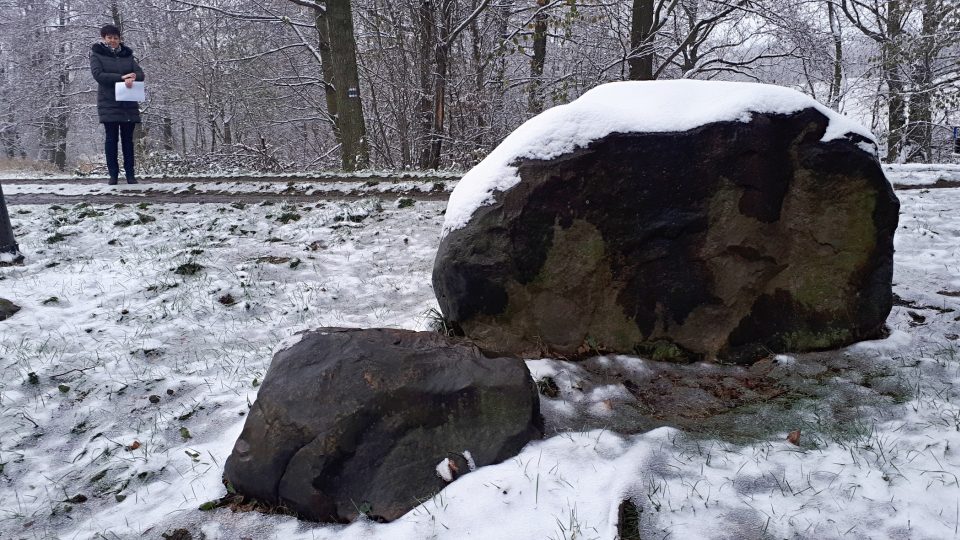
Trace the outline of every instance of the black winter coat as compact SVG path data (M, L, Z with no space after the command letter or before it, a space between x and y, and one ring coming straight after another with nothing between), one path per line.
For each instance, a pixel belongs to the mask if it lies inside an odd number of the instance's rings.
M144 81L144 74L133 55L133 50L122 43L115 53L105 44L98 42L93 45L90 55L90 66L92 74L98 85L97 108L100 123L113 122L141 122L138 103L131 101L115 101L115 83L123 81L122 76L129 73L136 73L136 81Z

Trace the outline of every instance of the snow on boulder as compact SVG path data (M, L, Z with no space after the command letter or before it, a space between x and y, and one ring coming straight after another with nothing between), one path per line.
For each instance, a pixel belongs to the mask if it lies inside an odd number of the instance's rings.
M551 109L522 125L462 179L452 193L432 279L444 316L483 348L500 353L567 356L600 351L637 353L668 360L722 359L747 363L771 352L831 348L878 335L890 310L893 243L899 204L877 161L873 137L868 131L797 91L770 85L686 80L612 83L598 87L572 103Z
M363 514L377 521L392 521L440 491L447 483L479 466L497 463L516 455L526 443L544 434L536 388L523 361L509 358L484 358L475 346L436 333L386 329L323 328L300 334L300 340L275 355L243 429L225 466L225 478L240 493L263 502L287 507L306 519L333 522L353 521Z

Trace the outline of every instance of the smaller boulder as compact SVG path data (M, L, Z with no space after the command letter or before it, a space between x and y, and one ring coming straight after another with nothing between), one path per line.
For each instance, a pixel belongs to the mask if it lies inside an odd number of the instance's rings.
M350 522L362 514L379 521L393 521L439 491L448 482L476 467L497 463L516 455L528 441L542 437L543 429L536 387L524 362L512 358L485 358L474 345L434 333L387 329L354 329L324 328L302 334L301 341L275 354L243 430L225 466L225 477L239 493L270 504L283 506L308 519L329 522Z
M6 320L11 317L18 312L21 308L17 305L10 301L2 298L0 298L0 321Z

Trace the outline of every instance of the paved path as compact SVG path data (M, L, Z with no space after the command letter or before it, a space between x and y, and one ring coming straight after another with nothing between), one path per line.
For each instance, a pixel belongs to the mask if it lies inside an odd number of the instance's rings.
M136 189L126 189L125 183L112 188L106 185L106 178L24 178L0 180L0 185L50 186L51 192L5 194L7 205L54 204L73 204L83 202L95 204L137 203L142 202L161 203L213 203L279 201L312 202L327 200L353 200L376 197L384 199L410 198L416 200L445 200L450 196L449 184L458 180L460 175L446 174L432 176L400 173L391 175L385 174L354 176L338 174L284 175L280 176L184 177L142 178ZM283 191L256 192L231 190L231 186L242 184L279 184L291 185ZM95 193L57 194L56 187L65 185L103 185L104 190ZM398 183L421 186L425 189L409 189L383 190L378 188ZM203 185L203 190L180 189L175 192L166 186L171 184ZM324 184L325 189L314 189L310 186ZM224 183L222 191L213 187ZM114 189L113 193L104 191Z
M419 173L361 173L357 174L337 173L299 173L293 174L266 176L249 175L227 176L190 176L170 175L159 177L150 176L137 179L142 183L149 184L178 183L195 183L199 184L243 182L260 183L266 182L273 183L331 183L342 182L346 184L405 182L417 182L427 184L460 180L462 173L423 174ZM33 178L0 179L0 184L6 185L67 184L107 184L107 177L37 177Z
M409 198L416 200L446 200L451 193L446 189L430 191L415 189L396 191L382 191L372 188L377 185L400 182L420 184L431 187L439 183L448 184L459 179L456 175L427 176L410 174L358 176L332 174L318 175L211 177L170 177L141 179L141 185L159 184L157 190L125 190L123 185L117 186L116 193L63 194L49 193L5 194L7 205L56 204L74 204L82 202L93 204L106 204L147 202L163 204L194 203L226 203L235 202L256 203L264 201L316 202L326 200L353 200L376 197L384 199ZM94 185L106 183L106 178L0 179L0 185ZM229 190L229 184L284 183L297 184L282 192L238 192ZM942 178L933 183L917 185L893 183L896 190L908 190L960 188L960 180ZM223 190L186 191L173 192L163 188L163 184L185 184L204 185L228 184ZM342 184L342 189L310 192L309 184Z
M379 192L358 190L344 192L330 191L311 194L295 193L231 193L227 192L215 193L206 192L190 193L148 192L128 192L128 194L94 194L74 195L38 194L4 195L8 206L59 204L69 205L83 202L91 204L107 204L148 202L158 204L207 203L222 203L241 202L253 204L265 201L315 202L331 200L356 200L366 198L396 199L401 198L410 198L416 200L448 200L450 192L424 192L417 190L406 192Z

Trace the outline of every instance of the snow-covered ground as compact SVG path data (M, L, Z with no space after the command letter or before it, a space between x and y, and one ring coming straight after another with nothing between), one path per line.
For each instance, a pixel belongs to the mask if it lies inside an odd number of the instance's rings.
M0 326L0 538L156 538L179 527L206 538L560 539L615 538L620 501L630 499L639 507L642 538L955 538L960 526L960 188L899 191L903 207L896 245L895 291L900 299L889 319L891 337L836 352L853 366L872 365L870 376L853 368L832 370L824 380L850 386L843 406L861 415L839 420L827 400L796 400L789 416L797 425L782 429L775 424L751 441L691 433L667 427L629 436L609 429L559 430L547 439L529 444L516 458L467 474L392 524L317 525L278 515L204 508L225 494L220 473L274 351L297 330L321 326L428 328L435 303L429 276L444 217L442 202L420 201L402 208L392 199L289 205L16 205L9 209L27 265L0 268L0 295L24 308ZM603 426L617 406L634 398L619 385L589 387L587 364L530 359L533 376L554 376L561 396L543 399L543 410L551 426L572 425L572 414L590 417L584 425ZM651 362L630 356L595 359L643 377L655 372ZM778 356L779 372L786 380L813 365L806 355ZM799 447L784 440L791 429L802 429ZM871 392L883 386L908 390L883 394L878 402Z

